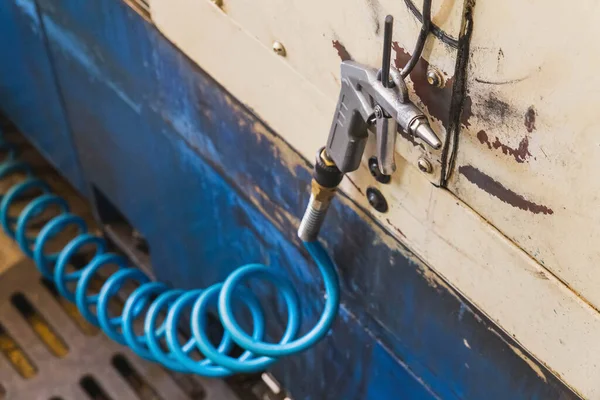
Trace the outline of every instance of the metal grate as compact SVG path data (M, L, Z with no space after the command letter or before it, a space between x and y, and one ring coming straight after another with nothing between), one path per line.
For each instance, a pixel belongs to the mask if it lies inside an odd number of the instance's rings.
M32 262L26 258L15 242L0 232L0 400L118 400L122 399L151 400L290 400L289 396L269 374L236 375L224 381L207 379L168 371L157 365L143 361L127 349L111 341L81 316L76 307L58 294L52 282L43 280ZM90 227L95 226L87 201L79 196L0 115L0 122L13 143L18 145L21 157L36 168L37 174L50 184L55 192L68 199L74 213L84 216ZM131 248L131 239L138 252L126 251L127 256L150 274L148 251L139 248L143 241L123 217L104 226L108 237L119 250ZM0 194L7 191L6 181L0 183Z
M56 297L51 283L43 281L31 261L23 259L0 275L0 400L30 400L34 399L49 400L240 400L224 381L168 372L157 365L143 361L125 348L113 342L81 319L73 305Z

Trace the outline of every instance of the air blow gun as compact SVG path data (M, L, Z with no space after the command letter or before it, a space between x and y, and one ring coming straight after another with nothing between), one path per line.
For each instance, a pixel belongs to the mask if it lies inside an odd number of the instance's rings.
M330 204L344 175L358 169L364 152L369 130L372 126L376 126L377 153L381 174L391 175L396 169L394 158L396 136L398 127L409 134L417 137L434 149L441 148L441 142L430 126L427 118L421 110L409 99L407 87L399 71L391 67L391 56L393 17L389 14L385 20L383 59L382 68L378 70L352 61L343 61L341 65L341 89L327 143L317 154L311 187L311 197L299 228L298 235L302 240L308 242L316 240Z

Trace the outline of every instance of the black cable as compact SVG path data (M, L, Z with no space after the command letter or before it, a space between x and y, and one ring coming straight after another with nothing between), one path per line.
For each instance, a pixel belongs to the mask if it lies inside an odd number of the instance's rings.
M423 0L423 18L422 27L420 32L413 52L411 57L400 73L402 78L405 79L411 72L419 60L421 56L427 37L431 30L431 8L432 0Z
M383 54L383 60L381 72L381 80L383 87L388 88L390 84L389 76L391 59L392 42L393 26L393 15L388 15L385 19L384 37Z
M443 30L439 27L432 21L431 26L430 33L442 42L454 49L458 49L458 39L450 35ZM423 19L421 12L415 5L412 0L404 0L405 3L410 12L411 12L420 23Z

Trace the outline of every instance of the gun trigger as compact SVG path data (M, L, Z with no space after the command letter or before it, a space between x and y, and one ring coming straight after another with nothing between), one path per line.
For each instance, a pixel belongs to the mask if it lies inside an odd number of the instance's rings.
M377 151L379 162L379 168L382 174L387 175L391 175L396 170L395 157L395 148L397 129L397 124L394 119L381 116L376 120Z

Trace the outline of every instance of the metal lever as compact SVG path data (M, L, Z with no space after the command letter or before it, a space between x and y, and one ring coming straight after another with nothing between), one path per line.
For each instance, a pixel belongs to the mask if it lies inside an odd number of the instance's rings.
M377 145L377 150L379 162L379 167L382 174L386 175L390 175L395 171L396 167L394 156L397 130L397 126L396 121L391 119L379 105L375 109ZM381 82L384 88L391 88L395 85L390 79L390 71L393 27L393 17L389 15L385 18L384 31L383 58L381 72Z
M397 125L396 120L384 116L376 118L377 154L379 161L379 168L382 174L387 175L391 175L396 169L395 159L394 159L397 130ZM383 112L378 105L376 108L376 113Z

